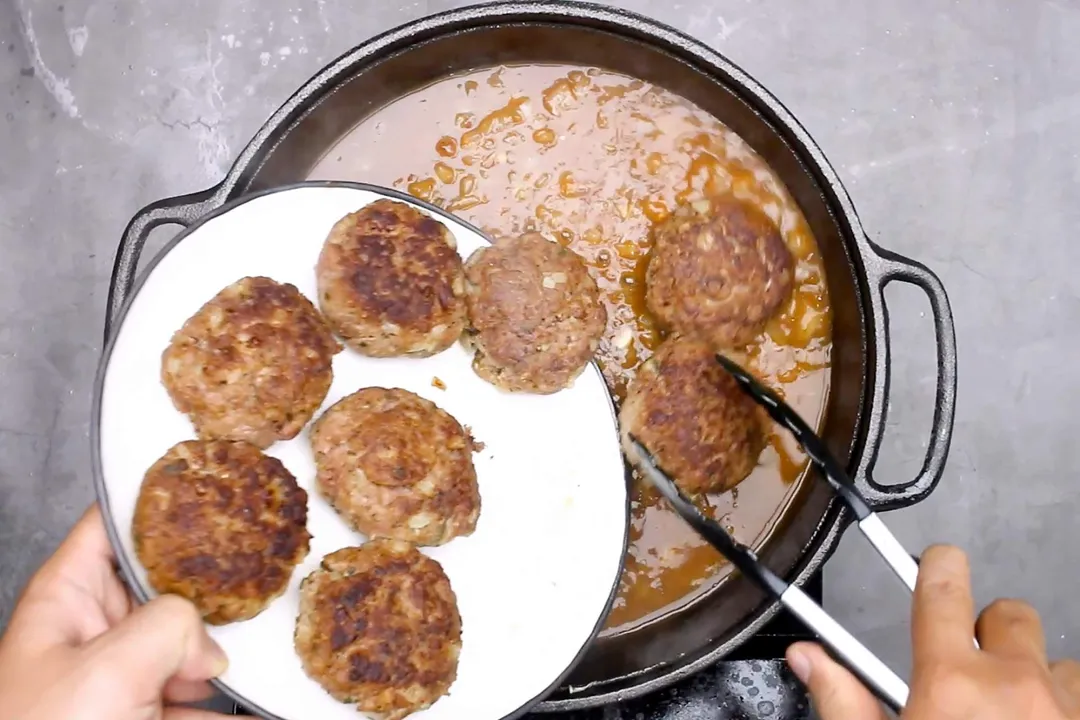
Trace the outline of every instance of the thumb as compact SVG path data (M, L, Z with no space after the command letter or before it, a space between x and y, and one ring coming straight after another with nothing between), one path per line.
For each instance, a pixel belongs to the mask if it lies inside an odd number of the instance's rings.
M792 671L808 688L814 705L821 720L884 720L886 716L882 707L871 693L849 672L835 661L816 643L796 643L787 650L786 659Z
M158 700L167 682L173 678L190 681L204 681L219 676L227 669L228 662L223 650L208 635L200 615L192 603L175 595L163 595L136 609L117 625L94 640L88 648L92 663L116 677L123 678L141 703Z

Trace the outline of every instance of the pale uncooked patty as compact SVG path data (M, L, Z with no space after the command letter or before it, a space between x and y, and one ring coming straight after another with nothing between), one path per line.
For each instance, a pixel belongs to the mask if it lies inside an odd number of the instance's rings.
M776 225L758 208L734 197L724 196L680 207L670 218L655 228L651 253L646 273L646 304L651 313L672 333L702 339L718 350L746 345L754 340L790 294L793 281L793 259Z
M473 368L480 377L504 390L540 393L553 393L570 385L593 357L605 328L607 317L598 289L583 260L573 252L533 232L518 237L499 239L495 244L475 251L466 264L467 294L470 327L465 336L475 350Z
M441 566L406 542L380 538L358 547L343 548L323 558L321 567L302 581L294 644L306 673L340 702L356 704L358 710L389 720L398 720L429 706L448 692L456 677L461 644L462 627L455 594Z
M459 339L466 322L463 267L453 235L444 225L410 205L382 198L343 218L332 229L321 251L316 270L320 307L337 334L343 338L348 346L363 354L377 357L433 355L446 349Z
M221 290L177 331L162 357L161 379L175 406L189 417L199 437L243 440L265 449L278 440L287 440L296 436L324 401L332 382L332 357L342 349L318 311L294 286L263 277L246 277Z
M633 462L638 457L628 440L632 433L653 455L660 466L688 493L724 492L733 488L752 472L765 445L765 416L753 401L743 393L729 373L716 363L712 349L705 342L676 338L664 342L655 355L643 364L630 386L619 416L624 451Z
M479 515L480 498L472 455L476 448L468 432L454 418L433 403L404 389L364 388L333 405L314 424L311 436L317 471L316 483L320 492L351 526L367 536L396 538L423 545L440 545L455 537L473 533Z
M193 440L175 445L147 471L136 503L132 532L136 554L147 573L148 582L159 593L172 593L191 600L210 624L223 624L253 618L286 589L294 569L308 553L310 536L306 528L307 495L280 461L261 452L256 446L241 441Z

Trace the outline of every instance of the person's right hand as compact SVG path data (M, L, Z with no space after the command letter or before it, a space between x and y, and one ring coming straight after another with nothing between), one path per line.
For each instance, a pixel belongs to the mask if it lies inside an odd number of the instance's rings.
M1044 720L1080 719L1080 663L1073 660L1048 661L1045 640L1039 616L1031 606L1018 600L997 600L986 608L976 620L967 558L961 550L946 546L931 547L922 555L912 613L913 668L909 701L901 717L905 720ZM788 649L787 660L794 673L807 685L821 720L885 720L885 711L865 687L814 643L799 643ZM973 630L981 648L972 643Z

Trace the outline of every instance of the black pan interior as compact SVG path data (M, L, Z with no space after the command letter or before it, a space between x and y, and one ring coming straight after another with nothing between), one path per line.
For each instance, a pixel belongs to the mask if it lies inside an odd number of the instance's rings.
M736 131L772 166L799 204L823 252L834 314L834 353L824 438L837 457L850 461L861 449L868 366L873 368L872 345L867 340L864 297L867 290L860 284L861 260L850 232L824 179L819 177L791 134L763 103L741 89L737 79L679 56L677 48L661 48L642 37L612 33L582 22L483 23L415 41L412 45L361 63L349 79L320 93L276 140L272 148L239 183L238 192L249 192L305 179L317 161L358 123L393 100L453 74L502 64L559 63L599 66L661 85L691 100ZM636 631L599 640L554 699L595 695L612 696L670 674L673 666L688 667L697 659L737 646L749 633L748 626L770 605L759 590L741 577L732 577L691 605ZM836 519L838 511L824 482L805 482L761 558L782 575L793 577Z

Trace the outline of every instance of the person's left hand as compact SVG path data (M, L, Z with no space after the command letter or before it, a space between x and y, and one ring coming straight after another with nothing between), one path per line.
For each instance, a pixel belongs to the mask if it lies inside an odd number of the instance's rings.
M19 602L0 644L0 713L8 720L223 720L224 716L173 704L194 702L211 696L208 680L221 674L228 665L224 653L208 635L200 615L190 602L175 596L163 596L132 610L126 591L113 566L114 557L96 504L84 515L61 546L31 580Z

